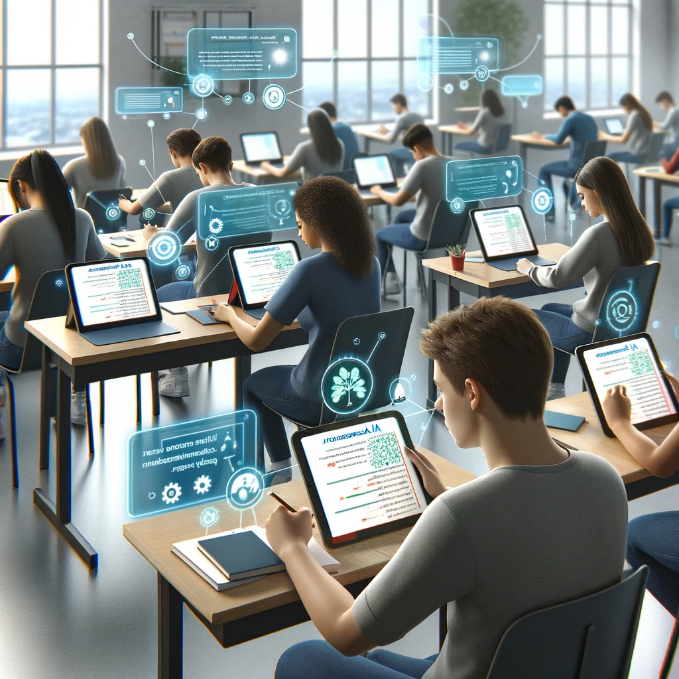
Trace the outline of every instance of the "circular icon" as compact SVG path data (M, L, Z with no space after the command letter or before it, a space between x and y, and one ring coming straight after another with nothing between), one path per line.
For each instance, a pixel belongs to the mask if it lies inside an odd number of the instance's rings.
M288 214L291 210L291 204L289 200L283 199L279 199L274 206L274 210L277 216L282 217Z
M451 201L450 206L451 211L457 214L462 213L465 208L465 203L463 199L456 197Z
M142 159L142 160L139 161L139 165L143 167L144 166L146 165L146 161Z
M167 265L176 260L179 255L181 247L181 242L178 236L175 232L163 230L154 235L148 242L148 256L154 264L162 266Z
M213 234L218 235L223 229L224 225L222 220L218 218L214 218L210 220L208 225L209 231Z
M209 528L215 525L219 519L219 515L217 510L213 507L209 507L204 509L201 513L199 521L201 525L205 528Z
M133 40L134 39L134 35L133 33L129 33L128 32L127 37L129 40Z
M475 74L476 78L479 82L483 82L487 81L490 75L490 72L487 66L481 65L476 68Z
M242 102L247 105L249 105L253 104L255 100L255 95L251 92L247 92L242 95Z
M110 206L105 210L105 215L108 220L112 222L117 221L121 216L121 209L116 206Z
M521 104L522 108L527 109L528 105L528 102L526 101L522 101Z
M147 126L150 128L153 128L155 125L155 121L151 119L150 118L147 122Z
M208 236L205 240L205 246L207 250L212 251L216 250L219 246L219 239L214 236Z
M381 341L385 339L386 338L386 334L385 332L382 332L378 333L378 339Z
M351 414L364 409L370 400L373 387L373 375L367 364L358 358L348 357L337 360L328 367L323 375L321 387L324 403L332 411L339 414Z
M231 95L225 95L223 98L223 103L228 106L229 105L231 105L233 101L233 99Z
M178 280L184 280L188 279L191 273L191 268L185 264L180 264L175 270L175 278Z
M454 90L454 85L451 83L447 83L443 88L445 93L448 94L452 94Z
M195 117L199 120L201 121L206 119L208 115L207 110L203 108L200 108L195 111Z
M659 329L661 326L661 322L662 321L656 320L652 322L652 328L657 329Z
M286 98L285 90L279 85L275 84L272 84L265 87L262 96L264 104L266 107L272 110L278 110L285 104Z
M460 84L460 89L464 90L465 91L469 88L469 84L468 81L461 81Z
M637 313L637 305L634 297L630 292L622 290L616 293L612 296L607 305L606 312L606 319L611 327L618 332L622 332L628 330L633 324L636 319Z
M357 346L360 345L360 341L362 341L358 338L354 338L353 343L353 344Z
M191 86L193 93L200 97L205 97L211 95L214 90L214 81L209 75L201 74L194 79Z
M412 392L412 386L409 380L402 377L400 377L392 381L389 388L389 394L392 404L403 403L410 399Z
M290 36L286 36L288 35L284 36L283 41L287 43L288 42L290 42Z
M152 208L145 208L142 213L144 219L148 221L150 221L154 219L156 215L156 211Z
M226 498L230 506L237 511L241 511L254 506L261 498L263 494L264 484L264 480L260 472L254 468L244 468L235 472L230 478L227 483L226 490Z
M425 92L429 92L433 87L433 80L431 76L426 74L420 76L418 80L418 85L419 89Z
M165 112L163 113L163 117L165 120L169 120L170 118L171 117L169 112Z
M531 199L531 204L534 211L538 214L543 215L548 213L552 208L554 200L551 192L547 187L542 187L534 192Z

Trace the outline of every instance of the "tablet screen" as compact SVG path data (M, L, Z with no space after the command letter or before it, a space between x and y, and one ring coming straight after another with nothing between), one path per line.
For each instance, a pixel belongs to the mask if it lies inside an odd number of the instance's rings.
M621 120L618 118L609 118L604 121L608 133L614 135L620 135L624 133L624 127Z
M299 254L294 243L285 242L233 249L232 256L237 272L238 279L243 300L246 305L261 305L268 301L284 281L292 268L299 260Z
M350 539L358 532L405 518L421 514L427 506L426 496L413 466L405 451L405 442L396 417L387 417L366 423L362 423L305 436L301 442L325 515L333 543L339 544Z
M522 210L519 206L510 206L501 208L475 211L473 214L479 237L482 241L487 258L501 257L505 256L518 255L535 251L536 247Z
M146 262L142 260L131 260L117 263L109 262L70 267L70 274L81 323L83 327L158 316L159 312L154 301L153 289Z
M625 385L632 404L631 423L637 424L677 413L676 409L650 343L645 337L638 337L626 341L622 340L618 343L607 343L600 347L595 346L582 353L599 401L603 400L607 390L617 385Z
M386 155L378 155L374 156L354 158L354 163L358 184L363 187L368 186L388 184L393 184L395 180L389 160Z
M15 213L15 208L9 192L9 184L8 180L0 180L0 220Z
M274 132L269 133L245 134L241 138L246 162L256 162L280 160L282 157L277 136Z

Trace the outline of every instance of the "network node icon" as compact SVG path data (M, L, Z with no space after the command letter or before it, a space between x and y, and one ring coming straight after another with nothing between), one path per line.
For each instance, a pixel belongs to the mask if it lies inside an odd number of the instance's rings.
M181 242L177 234L171 231L163 230L154 235L148 242L147 250L149 259L155 264L161 266L168 265L175 261L180 254L181 246Z
M148 221L150 221L154 219L156 215L156 211L152 208L145 208L142 213L144 219Z
M264 488L264 480L262 475L256 468L244 468L235 472L231 477L227 483L226 490L226 498L230 506L237 511L241 511L255 506L262 497Z
M217 523L219 517L219 513L214 507L209 507L204 509L201 513L199 521L201 525L205 528L209 528Z
M163 117L165 120L169 120L171 116L169 112L165 112L163 113Z
M534 192L531 199L531 204L534 211L538 214L543 215L548 213L552 208L554 200L551 192L547 187L543 187Z
M225 95L223 98L223 103L228 106L232 104L233 100L233 97L230 95Z
M255 95L251 92L247 92L242 95L242 102L247 105L250 105L254 103L255 99Z
M215 234L219 234L224 229L224 225L221 219L217 218L214 218L210 220L208 227L211 233Z
M447 83L443 88L445 93L449 95L453 93L454 91L454 85L451 83Z
M462 198L456 197L450 203L450 208L453 213L459 214L463 212L465 208L465 202Z
M429 92L433 87L433 79L430 75L424 74L419 77L418 81L418 85L419 89L425 92Z
M196 119L201 121L207 119L208 114L206 109L202 108L200 108L196 110L195 115Z
M266 86L263 92L262 96L264 104L266 107L272 110L279 110L285 104L286 98L285 90L279 85L275 84L271 84Z
M611 327L616 331L621 333L629 330L633 325L636 319L638 312L637 304L633 295L627 291L623 290L614 294L609 301L606 308L606 319Z
M358 412L366 407L370 400L374 383L372 372L365 362L357 358L347 357L336 361L326 369L322 379L321 390L324 403L332 412L344 415Z
M110 206L106 209L105 214L107 220L113 222L118 220L121 216L121 209L116 206Z
M188 279L191 273L191 268L185 264L180 264L175 270L175 278L180 281Z
M194 79L191 86L194 93L201 98L211 95L214 90L214 80L209 76L205 74L201 74Z
M162 494L162 500L168 505L173 504L178 501L182 493L181 488L177 483L172 482L164 487Z
M461 81L460 84L460 89L464 90L465 91L469 88L469 84L468 81Z
M202 475L197 478L194 484L194 489L198 495L206 493L210 490L212 483L210 477L206 475Z
M155 125L155 121L151 119L150 118L147 122L147 126L150 128L153 128Z
M475 74L476 78L479 82L483 82L487 81L490 76L490 72L487 66L481 65L476 68Z
M207 250L212 251L216 250L219 246L219 239L214 236L208 236L205 240L205 246Z

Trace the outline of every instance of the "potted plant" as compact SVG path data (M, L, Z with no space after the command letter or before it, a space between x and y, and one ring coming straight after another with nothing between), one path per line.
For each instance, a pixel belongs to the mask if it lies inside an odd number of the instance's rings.
M447 245L446 250L451 258L453 271L460 271L464 270L464 264L466 249L466 244L456 244L454 245Z

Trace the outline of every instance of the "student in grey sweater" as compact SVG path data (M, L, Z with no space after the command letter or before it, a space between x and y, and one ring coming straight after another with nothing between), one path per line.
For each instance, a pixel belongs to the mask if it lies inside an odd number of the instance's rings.
M536 267L526 259L518 261L517 270L529 276L537 284L550 288L563 288L583 278L587 296L571 305L549 303L536 313L548 331L554 347L554 366L548 399L565 397L565 379L572 353L576 347L591 342L600 306L610 277L620 268L638 265L648 260L654 252L654 241L647 224L636 205L625 176L620 167L611 158L597 157L586 164L574 178L583 209L593 218L603 217L603 221L590 226L556 265Z
M380 126L379 133L385 136L385 141L389 143L394 143L411 127L417 123L425 124L423 116L418 113L409 110L406 95L398 93L390 99L396 118L393 126L390 130L383 125Z
M312 532L311 511L303 508L295 514L279 506L265 523L268 542L281 558L312 621L326 640L298 643L283 654L276 669L276 679L331 678L364 679L416 677L426 679L485 679L502 635L515 620L528 613L597 592L620 581L623 574L628 502L620 475L606 460L586 452L570 452L553 441L544 423L544 403L553 359L548 335L531 310L514 300L499 297L482 299L441 315L422 334L421 349L434 363L434 377L441 394L437 403L458 448L481 448L490 472L453 490L445 487L432 462L423 454L407 450L433 500L390 561L356 599L318 565L306 546ZM365 651L395 642L442 606L447 607L448 634L439 654L423 659L406 657L386 650Z
M610 153L609 157L619 163L630 163L637 164L646 162L653 129L653 121L649 112L633 94L627 93L621 97L619 104L629 116L626 128L622 135L612 135L601 131L599 139L622 144L628 143L631 150ZM649 163L658 159L654 159L649 159Z
M663 91L657 96L655 100L666 113L666 117L663 123L654 122L654 129L657 131L662 131L666 133L663 146L661 153L661 157L665 160L670 160L673 156L679 147L679 107L676 105L672 96L668 91Z
M470 134L478 133L477 141L467 141L459 143L455 147L456 151L464 151L472 153L491 154L496 141L500 126L508 122L505 110L498 94L493 89L485 89L481 98L481 107L475 121L469 129ZM457 122L458 127L469 128L465 123Z

